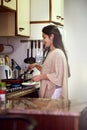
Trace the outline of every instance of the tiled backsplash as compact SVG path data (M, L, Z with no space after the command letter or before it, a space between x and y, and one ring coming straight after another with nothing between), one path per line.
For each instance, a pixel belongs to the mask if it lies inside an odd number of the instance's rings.
M12 45L14 49L13 53L9 54L10 59L13 59L23 68L27 67L29 64L24 63L24 59L27 58L27 49L29 49L29 57L31 57L31 48L30 44L31 40L28 39L30 38L13 37L8 37L10 38L6 37L0 37L0 44L7 44ZM38 40L36 40L36 48L35 45L35 40L33 40L33 57L36 57L36 53L37 53L39 49L38 46ZM43 45L41 39L40 41L40 46L41 44L40 49L42 50L43 49ZM27 41L29 40L29 41L30 42L25 42ZM42 53L41 53L42 55L44 54Z

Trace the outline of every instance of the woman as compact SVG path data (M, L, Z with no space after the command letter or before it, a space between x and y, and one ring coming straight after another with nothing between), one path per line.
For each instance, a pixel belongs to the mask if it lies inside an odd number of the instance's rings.
M67 87L68 77L70 76L69 73L68 61L67 56L65 51L64 46L62 42L62 38L60 33L57 27L53 25L49 25L45 27L42 29L43 45L44 43L46 50L48 47L49 52L42 65L43 66L41 66L36 63L29 65L29 68L27 69L31 69L35 67L39 70L41 71L40 75L37 75L32 78L32 80L36 82L40 81L40 85L39 96L41 98L50 98L55 99L62 98L66 99L68 98Z

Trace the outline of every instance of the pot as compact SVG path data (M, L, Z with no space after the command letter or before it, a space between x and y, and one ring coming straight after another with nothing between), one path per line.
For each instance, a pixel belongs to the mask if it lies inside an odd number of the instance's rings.
M11 79L12 77L12 72L11 68L7 65L0 65L0 79Z

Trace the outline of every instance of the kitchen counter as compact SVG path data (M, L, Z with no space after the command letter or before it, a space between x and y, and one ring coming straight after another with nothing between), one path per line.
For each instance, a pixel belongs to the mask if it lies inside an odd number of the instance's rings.
M69 101L57 99L56 101L56 99L36 98L20 98L18 99L14 98L16 99L7 100L7 107L9 111L9 112L20 113L27 113L25 114L29 113L36 114L34 113L38 114L36 113L41 114L48 114L67 115L79 116L81 111L87 106L87 101L77 101L75 100Z
M39 98L15 98L7 100L6 108L7 113L12 114L20 114L29 115L29 117L33 117L38 123L38 128L35 130L42 130L40 129L46 130L48 129L55 130L53 129L58 130L56 129L63 130L78 130L78 125L80 113L87 105L87 101L76 101L78 100L69 101L57 99L58 100L53 99L49 99L43 98L45 99ZM43 124L44 121L44 126Z
M35 98L20 98L18 99L8 100L7 105L7 109L8 107L10 112L14 111L20 113L27 113L25 114L30 113L46 114L51 113L51 114L55 112L68 112L69 107L68 106L68 102L63 100L53 100L49 99Z

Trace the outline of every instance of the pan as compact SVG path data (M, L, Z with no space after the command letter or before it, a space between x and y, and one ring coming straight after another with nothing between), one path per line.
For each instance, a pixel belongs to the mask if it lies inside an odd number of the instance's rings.
M26 71L22 74L16 79L3 79L0 81L5 82L7 83L5 84L19 84L23 82L31 81L32 79L33 78L25 79L21 79L21 77L27 73L29 72L27 71L29 70ZM33 70L32 70L28 73L30 74L31 74L35 71Z

